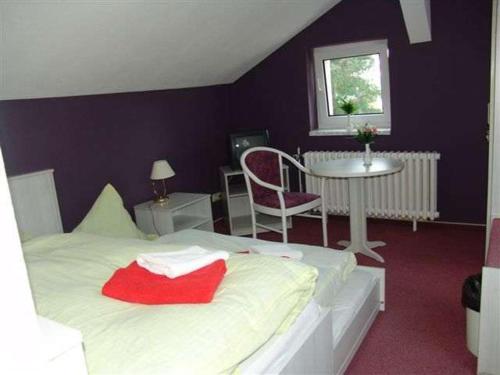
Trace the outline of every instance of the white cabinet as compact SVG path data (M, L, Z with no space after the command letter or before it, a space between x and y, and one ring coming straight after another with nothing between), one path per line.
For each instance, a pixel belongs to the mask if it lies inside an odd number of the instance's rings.
M64 375L68 374L81 375L87 375L87 369L82 344L82 334L77 330L40 316L39 315L38 320L42 336L43 348L46 360L45 373L53 375Z
M164 204L158 204L150 201L139 204L134 207L135 214L137 225L144 233L163 235L186 229L197 229L209 231L213 231L213 223L211 203L209 194L179 193L171 193L168 202Z
M248 235L252 233L250 206L249 198L244 179L243 171L239 169L234 171L230 166L222 166L219 170L220 176L223 202L224 206L226 222L228 223L229 229L231 235ZM256 218L259 223L281 230L281 218L257 213ZM288 166L284 165L283 171L285 190L289 191L289 171ZM266 232L267 230L257 227L257 233ZM291 217L288 217L288 227L291 228L292 224Z
M488 194L486 248L486 263L482 270L480 321L479 337L478 374L500 375L500 358L499 354L500 344L500 267L495 266L495 253L489 253L496 250L498 245L493 236L490 237L493 226L498 225L494 219L500 218L500 16L500 2L494 0L492 4L492 22L491 75L489 117L489 159Z

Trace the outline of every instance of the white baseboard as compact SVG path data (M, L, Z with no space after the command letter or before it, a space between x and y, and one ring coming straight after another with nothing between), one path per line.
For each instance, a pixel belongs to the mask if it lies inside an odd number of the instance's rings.
M480 223L466 223L462 222L440 221L436 221L424 220L422 221L417 221L418 224L424 223L429 224L441 224L452 225L469 226L486 227L486 224ZM378 219L398 221L402 221L410 223L413 221L408 219L408 220L396 218L368 218L371 219ZM224 219L224 217L221 217L214 219L214 223L216 223ZM500 215L496 216L497 217L492 216L492 220L494 218L500 218ZM310 216L302 215L295 215L298 216L304 217L308 217ZM328 215L331 216L341 216L345 217L345 215Z
M486 224L478 223L467 223L459 222L439 221L420 221L417 223L422 223L439 224L454 225L467 226L486 227Z

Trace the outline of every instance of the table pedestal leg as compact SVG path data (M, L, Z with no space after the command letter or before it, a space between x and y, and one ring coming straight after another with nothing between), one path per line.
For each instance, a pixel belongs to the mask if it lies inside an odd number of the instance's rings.
M364 198L365 192L363 178L348 178L349 190L350 220L350 229L351 241L339 241L338 244L346 247L345 251L350 251L354 253L360 253L373 258L380 262L384 262L384 259L377 253L370 249L377 247L383 246L386 244L381 241L367 241L367 234L366 211Z
M386 245L386 243L382 241L367 241L368 246L371 248L381 247Z
M373 248L385 246L386 244L385 242L381 241L366 241L369 248ZM341 246L346 247L350 246L351 242L352 241L345 240L342 240L337 242L337 244Z

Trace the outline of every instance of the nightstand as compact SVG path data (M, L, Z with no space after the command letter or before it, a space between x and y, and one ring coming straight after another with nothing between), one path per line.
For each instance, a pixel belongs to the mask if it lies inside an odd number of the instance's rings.
M208 231L214 231L210 195L206 194L182 193L170 193L168 203L162 205L150 201L139 204L134 207L135 216L138 227L145 233L163 235L179 231L185 229L198 229Z

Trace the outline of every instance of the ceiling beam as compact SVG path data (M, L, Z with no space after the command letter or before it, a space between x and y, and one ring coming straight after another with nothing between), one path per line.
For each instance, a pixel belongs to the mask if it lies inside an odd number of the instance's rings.
M400 0L400 3L410 43L412 44L417 43L428 42L432 40L431 29L431 17L430 0Z

